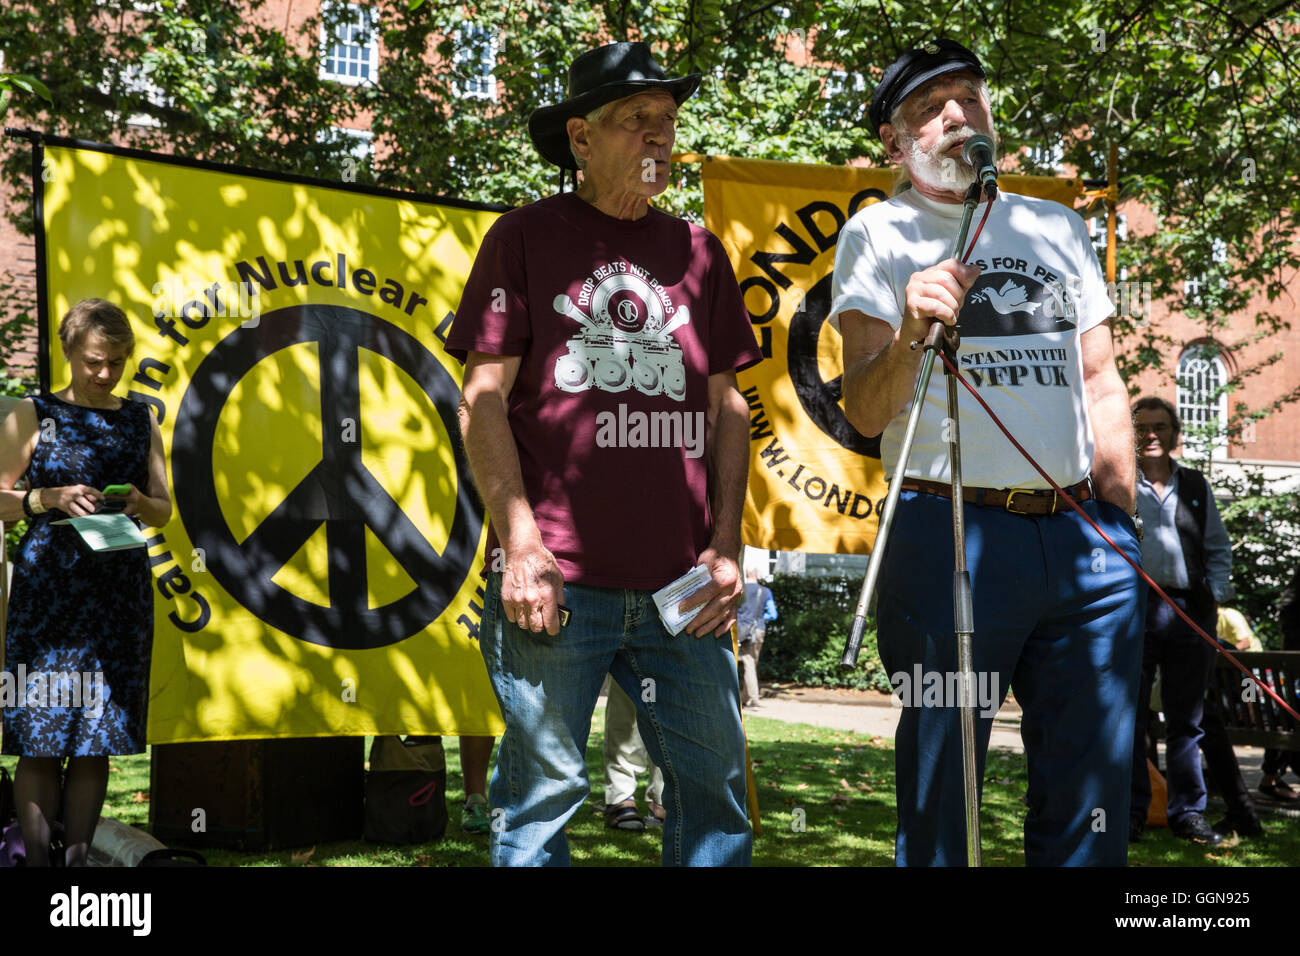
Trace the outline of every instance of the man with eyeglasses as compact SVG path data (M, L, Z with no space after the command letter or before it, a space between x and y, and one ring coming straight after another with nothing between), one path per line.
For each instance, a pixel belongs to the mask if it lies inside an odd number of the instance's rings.
M1230 543L1205 476L1170 457L1179 440L1181 424L1173 404L1158 397L1143 397L1133 405L1139 466L1138 511L1143 524L1142 559L1145 572L1208 634L1216 634L1217 604L1232 598ZM1155 668L1161 667L1161 701L1166 723L1166 766L1169 828L1174 835L1203 846L1217 846L1224 838L1205 821L1206 793L1200 750L1206 689L1215 660L1215 649L1187 625L1168 604L1153 594L1148 596L1141 679L1134 736L1133 789L1130 820L1130 842L1140 841L1151 800L1150 781L1146 763L1146 742L1151 691Z

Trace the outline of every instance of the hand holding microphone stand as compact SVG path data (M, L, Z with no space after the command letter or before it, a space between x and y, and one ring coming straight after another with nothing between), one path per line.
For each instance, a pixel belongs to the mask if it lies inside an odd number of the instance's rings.
M967 865L981 866L979 823L979 785L975 755L975 678L972 659L973 603L966 558L957 380L951 370L946 368L949 460L952 489L952 517L955 562L953 579L954 597L954 629L957 643L961 704L960 710L967 839ZM913 350L921 346L925 352L901 446L842 661L847 668L856 666L865 627L865 620L874 592L937 353L941 348L953 363L960 339L958 331L935 319L923 341L910 343ZM991 138L980 134L967 139L962 151L963 160L974 168L978 176L965 195L963 214L950 258L961 258L975 209L985 196L991 204L996 197L997 188Z

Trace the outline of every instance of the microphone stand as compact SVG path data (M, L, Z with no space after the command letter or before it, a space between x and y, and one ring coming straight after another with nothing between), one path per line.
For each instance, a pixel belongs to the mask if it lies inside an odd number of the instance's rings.
M973 600L966 560L957 381L947 368L947 409L950 422L948 445L952 492L952 518L955 562L953 579L954 599L954 629L957 643L961 704L960 708L968 866L981 866L979 822L979 784L975 754L975 679L972 656ZM935 320L922 343L912 342L911 348L924 347L925 353L897 461L841 664L848 668L856 666L865 627L865 618L874 593L919 420L937 354L941 348L954 363L960 333ZM988 187L977 180L968 190L964 202L964 210L951 257L960 259L976 206Z

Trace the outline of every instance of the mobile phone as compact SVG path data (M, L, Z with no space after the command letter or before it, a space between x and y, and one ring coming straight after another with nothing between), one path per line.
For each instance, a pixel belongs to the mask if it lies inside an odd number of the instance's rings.
M131 492L131 485L108 485L103 492L104 498L95 509L94 514L113 514L123 512L126 506L126 496Z

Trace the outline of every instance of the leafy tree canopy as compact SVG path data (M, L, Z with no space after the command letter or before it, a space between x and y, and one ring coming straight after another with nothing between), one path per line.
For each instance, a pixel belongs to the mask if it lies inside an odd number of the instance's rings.
M526 137L525 118L534 108L561 98L568 63L599 40L646 39L671 73L701 71L706 80L683 116L677 148L718 154L839 164L861 157L885 161L865 119L870 92L883 67L904 47L943 34L972 46L986 63L1002 147L1029 173L1055 149L1085 177L1104 177L1108 144L1120 146L1123 196L1140 198L1157 216L1154 235L1131 237L1120 253L1130 281L1150 282L1154 297L1205 322L1210 338L1259 291L1282 309L1292 309L1300 192L1293 159L1300 125L1297 5L1236 0L974 0L953 6L914 2L690 0L564 4L525 0L378 0L368 6L383 49L376 78L355 87L320 79L322 23L314 18L295 36L270 19L266 0L157 0L13 0L0 11L9 125L311 175L518 205L556 190L559 173L541 162ZM1172 342L1160 328L1140 320L1119 323L1125 375L1165 363ZM18 196L8 215L30 230L27 149L10 141L3 145L3 175ZM698 219L701 205L697 167L681 165L664 207ZM374 158L358 166L334 128L367 120L374 132ZM495 57L495 98L464 95L483 53ZM1258 316L1261 336L1281 325L1280 314ZM326 31L348 13L338 4L326 7ZM1183 296L1189 277L1198 281L1199 298ZM44 101L27 76L48 86L51 102Z

